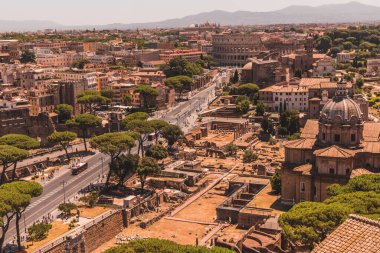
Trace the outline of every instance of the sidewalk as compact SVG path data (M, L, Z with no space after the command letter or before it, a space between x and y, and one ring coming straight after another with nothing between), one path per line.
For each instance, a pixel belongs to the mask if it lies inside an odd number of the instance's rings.
M17 168L19 168L32 164L39 162L46 161L47 158L51 159L54 158L64 155L65 155L65 152L62 148L62 150L44 154L45 155L31 157L26 159L22 161L17 163ZM68 150L69 153L74 152L76 152L76 150L80 151L84 150L84 145L85 144L81 143L72 146L72 151L70 146L70 148Z

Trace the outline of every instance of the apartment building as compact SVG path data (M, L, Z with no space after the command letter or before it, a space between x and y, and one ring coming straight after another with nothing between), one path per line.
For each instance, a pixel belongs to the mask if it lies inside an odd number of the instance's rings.
M172 59L176 57L178 57L188 60L186 61L194 62L198 60L204 52L197 50L191 49L193 50L170 50L164 51L160 53L160 59L166 62L168 62Z
M306 112L308 109L308 91L307 87L304 87L296 85L290 85L286 83L282 84L278 84L259 90L259 101L264 103L266 106L268 111L281 112L288 110L296 110L302 112Z

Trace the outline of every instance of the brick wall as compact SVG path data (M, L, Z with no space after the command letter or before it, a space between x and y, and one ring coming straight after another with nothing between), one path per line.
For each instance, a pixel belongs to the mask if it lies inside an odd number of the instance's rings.
M92 252L100 246L113 238L123 230L123 215L121 209L107 218L100 222L96 223L87 229L84 233L85 246L86 252Z

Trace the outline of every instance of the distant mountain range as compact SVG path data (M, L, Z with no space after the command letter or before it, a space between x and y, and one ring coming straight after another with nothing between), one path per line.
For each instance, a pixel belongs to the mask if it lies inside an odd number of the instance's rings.
M60 30L69 29L117 29L124 30L128 29L161 28L167 28L186 27L194 24L198 24L207 22L214 23L218 23L222 25L257 25L280 24L315 23L332 23L355 22L369 22L380 21L380 7L367 5L357 2L351 2L344 4L332 4L313 7L300 5L288 7L280 10L267 12L258 12L242 11L230 12L217 10L210 12L206 12L181 18L164 20L164 21L144 23L134 23L128 24L118 23L103 25L67 26L50 21L29 20L23 21L18 21L0 20L0 32L21 31L33 31L47 29L56 29Z

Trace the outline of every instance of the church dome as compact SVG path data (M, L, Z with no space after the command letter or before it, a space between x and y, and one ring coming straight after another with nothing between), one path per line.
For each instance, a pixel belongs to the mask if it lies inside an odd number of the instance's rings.
M352 99L348 97L346 90L338 90L334 98L326 103L321 112L320 117L320 121L324 123L335 124L348 124L352 125L357 124L363 124L363 114L358 104Z

